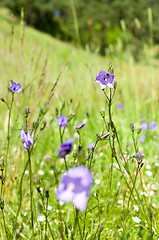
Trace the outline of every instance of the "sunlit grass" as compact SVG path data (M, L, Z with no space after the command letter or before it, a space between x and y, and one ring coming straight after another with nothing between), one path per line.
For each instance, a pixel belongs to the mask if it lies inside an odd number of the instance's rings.
M23 91L15 96L12 114L11 127L12 127L8 161L8 172L5 184L5 192L4 196L6 224L9 232L13 232L13 223L19 203L19 182L28 156L23 149L20 137L20 130L25 122L24 110L27 105L31 112L28 119L28 127L32 130L32 123L38 119L40 110L45 108L50 91L61 71L60 77L53 96L49 104L49 112L43 117L47 124L45 129L41 131L32 154L32 167L33 175L39 176L40 181L34 182L34 208L35 220L40 216L44 216L43 209L46 203L45 190L50 191L49 204L52 208L48 213L49 222L55 239L59 239L59 207L55 197L57 185L53 173L56 167L58 182L65 171L63 159L57 159L60 140L56 111L58 107L59 115L64 101L65 105L62 113L68 117L72 114L76 115L70 120L64 136L64 140L72 138L75 132L77 124L86 120L86 125L81 131L83 151L79 157L80 164L86 164L87 147L90 143L95 142L97 133L102 134L105 130L103 119L100 114L101 109L106 112L106 121L109 121L108 108L104 96L98 84L94 82L100 70L107 70L110 60L115 70L115 81L117 81L117 90L112 108L114 120L125 156L135 154L132 142L130 123L134 122L136 133L141 125L140 118L144 114L143 121L149 122L154 121L158 123L158 93L159 89L158 70L150 58L146 65L144 60L137 64L130 55L125 53L124 59L116 56L103 58L97 55L61 42L47 35L26 26L20 25L18 20L13 21L14 34L11 33L11 15L3 9L0 13L0 54L1 58L0 71L0 97L11 103L11 94L7 89L11 85L10 79L21 83ZM92 169L94 180L86 213L81 213L80 218L81 229L85 226L85 238L90 239L112 239L148 239L151 235L148 230L148 226L143 223L148 219L142 219L141 225L136 226L132 219L133 216L140 215L134 211L133 206L136 203L132 200L129 213L126 211L129 192L117 165L113 164L113 175L111 180L112 155L108 141L101 141L96 149ZM151 204L151 208L147 214L153 214L153 226L158 227L158 194L157 190L158 186L157 180L158 166L158 132L148 131L139 133L138 140L144 133L147 141L138 144L139 148L145 155L145 163L142 169L144 180L144 189L149 193L149 197L143 197L143 203ZM18 232L23 225L24 228L20 236L23 239L31 237L29 222L30 222L29 189L29 176L27 171L24 176L23 191L23 198L21 210L18 220ZM5 155L7 134L8 112L5 104L1 101L0 130L0 155ZM70 232L74 223L74 209L71 203L61 205L62 218L66 236L70 237ZM45 222L35 221L35 239L44 239L44 229ZM67 159L69 167L74 166L75 159L71 153ZM136 161L129 162L132 177L136 168ZM73 152L78 152L78 139L74 145ZM117 106L121 101L125 107L120 111ZM142 191L139 177L137 185L139 193ZM4 227L0 234L5 239ZM147 174L148 170L152 172L152 177ZM41 195L36 191L40 187ZM48 239L52 239L50 231ZM63 67L69 57L69 60L64 68ZM76 232L76 240L79 233Z

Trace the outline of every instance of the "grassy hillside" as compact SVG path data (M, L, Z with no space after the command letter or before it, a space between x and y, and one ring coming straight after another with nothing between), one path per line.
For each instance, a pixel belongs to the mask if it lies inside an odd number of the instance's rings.
M13 236L13 224L19 202L19 189L20 179L26 163L27 155L23 148L20 136L20 130L26 121L24 110L27 105L31 112L28 118L28 128L33 129L33 122L40 118L40 109L44 111L47 103L49 110L47 114L43 116L42 121L46 120L46 127L42 131L42 124L38 133L38 138L32 154L32 167L33 175L37 175L40 179L39 187L44 191L49 188L50 194L49 202L53 210L49 215L50 226L53 230L54 239L60 239L59 226L61 219L58 213L62 210L63 224L65 235L70 237L71 231L75 231L76 225L72 227L75 212L71 204L65 204L60 207L55 198L56 188L56 176L52 174L56 165L58 181L64 172L63 160L57 158L60 142L59 129L57 123L57 115L64 114L69 118L74 117L70 121L64 135L64 141L76 135L77 140L72 152L77 152L81 136L83 152L78 152L78 162L73 154L68 156L69 167L74 166L78 163L87 165L86 158L88 145L96 140L96 134L102 134L105 130L105 126L99 111L105 110L105 121L109 122L108 106L99 84L95 83L95 79L101 70L107 71L109 62L112 62L115 72L115 81L117 81L117 88L112 107L112 116L119 135L121 146L116 149L122 164L121 147L126 157L131 161L126 164L130 165L131 174L129 179L131 188L136 184L136 191L141 192L141 186L149 191L152 185L157 189L157 164L159 159L158 154L158 131L142 130L140 135L138 130L143 122L159 122L158 104L159 80L159 72L157 64L147 54L141 63L135 63L133 59L128 52L115 56L109 56L103 58L86 50L76 48L26 26L20 20L16 19L5 9L0 9L0 96L10 105L12 94L7 90L11 83L11 79L17 83L21 83L23 91L15 95L10 126L10 147L6 155L8 127L8 112L6 104L0 102L1 111L0 118L0 156L7 156L8 166L7 177L5 181L5 190L2 196L5 202L5 209L4 213L9 236ZM150 229L150 217L152 206L147 204L153 203L157 204L158 194L154 189L153 201L150 195L147 201L146 210L142 208L146 201L144 196L138 203L141 207L142 224L136 228L132 220L136 192L134 193L127 189L124 179L113 159L113 154L108 147L112 142L100 141L93 160L92 172L95 180L100 179L101 184L94 184L92 189L88 214L81 213L80 218L81 224L85 224L82 230L86 239L96 239L97 233L101 239L125 239L146 239L154 234ZM24 179L22 209L19 215L17 232L24 226L20 239L32 239L30 233L30 211L28 187L29 176L26 172ZM131 182L131 175L135 178L134 172L136 171L135 162L132 157L134 153L132 135L130 127L132 121L135 125L135 135L139 149L145 153L145 164L143 168L144 184L140 180L136 183L136 179ZM43 200L37 192L37 186L34 182L33 190L34 194L33 199L35 208L34 213L36 220L43 212ZM44 239L43 225L39 221L35 221L35 239ZM156 232L158 221L157 206L154 210L152 224ZM79 134L76 130L76 125L86 120L86 124ZM2 216L2 229L0 235L5 239L4 221ZM52 87L56 87L54 93L49 103L48 100ZM146 166L151 166L152 177L148 177ZM143 144L138 141L142 135L146 135L146 140ZM118 103L123 103L123 110L117 109ZM126 208L130 195L134 196ZM122 188L117 187L119 180ZM50 231L47 235L52 239ZM79 236L77 230L75 239ZM44 171L41 175L38 170ZM147 230L144 234L144 225ZM120 203L125 200L125 205ZM114 170L110 167L114 165ZM54 85L57 80L57 86ZM65 101L65 107L62 106ZM114 143L117 144L117 138Z

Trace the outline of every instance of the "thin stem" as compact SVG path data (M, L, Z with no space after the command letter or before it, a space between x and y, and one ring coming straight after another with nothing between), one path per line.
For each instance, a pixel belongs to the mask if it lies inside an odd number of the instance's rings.
M16 215L14 222L14 228L16 228L17 219L20 212L22 200L22 184L25 172L29 163L29 160L27 160L27 161L24 168L20 181L20 185L19 189L20 195L19 205Z
M5 218L4 213L4 209L2 209L2 215L4 227L6 235L7 240L9 240L8 236L8 232L6 226Z
M92 150L91 157L89 163L89 171L91 168L91 166L94 154L95 150L96 147L99 140L98 138L95 143L94 148Z
M66 170L68 170L68 165L67 164L66 157L65 155L64 160Z
M46 215L45 213L46 218L45 231L45 240L47 239L47 232L48 218L48 198L47 196L46 207Z
M31 160L31 154L29 150L28 151L28 155L29 165L29 169L30 183L30 202L31 216L31 223L32 235L32 239L34 240L34 225L33 210L33 190L32 175Z
M13 105L14 99L14 93L12 93L12 98L10 107L8 108L9 110L8 126L7 135L7 145L6 149L5 164L5 180L6 178L7 171L7 167L8 161L7 163L9 149L10 141L10 129L11 115Z

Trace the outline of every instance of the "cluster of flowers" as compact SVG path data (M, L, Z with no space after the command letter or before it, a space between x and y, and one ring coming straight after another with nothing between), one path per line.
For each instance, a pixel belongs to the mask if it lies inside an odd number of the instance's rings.
M56 198L59 200L66 202L72 202L77 209L81 211L85 210L88 202L90 189L93 182L93 178L91 172L84 166L79 166L77 167L71 168L62 175L61 183L60 184L57 190ZM114 75L108 72L104 71L100 71L95 81L100 83L101 88L103 89L106 87L112 88L114 87L113 78L114 80ZM28 151L30 146L34 145L33 144L33 139L28 129L26 129L26 132L22 127L20 134L23 145L25 150ZM59 149L58 154L60 157L65 158L65 156L71 152L74 139L74 138L71 139L66 141L62 143ZM67 126L68 122L67 117L63 115L60 115L57 121L60 128L64 128ZM12 82L12 87L11 85L10 89L13 93L17 93L21 91L22 90L21 85L22 84L18 83ZM81 129L85 124L84 123L80 123L76 128L77 130ZM89 151L93 149L95 145L94 143L93 143L88 146Z
M141 130L146 131L149 129L151 131L157 131L158 126L157 123L154 122L154 121L150 121L152 122L149 122L149 124L146 122L142 123L141 128L140 126ZM146 137L144 136L146 135L142 135L139 141L142 143L144 143Z

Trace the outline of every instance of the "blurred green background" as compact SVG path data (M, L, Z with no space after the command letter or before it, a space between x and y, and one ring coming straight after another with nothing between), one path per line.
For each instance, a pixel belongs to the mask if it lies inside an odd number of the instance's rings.
M159 44L159 0L80 0L33 0L0 0L0 6L7 7L12 11L14 15L20 16L23 8L25 13L24 19L25 19L27 25L31 25L37 29L50 34L56 38L89 48L92 52L96 51L102 55L106 55L111 52L120 52L128 49L135 58L137 60L142 57L141 52L145 45Z

